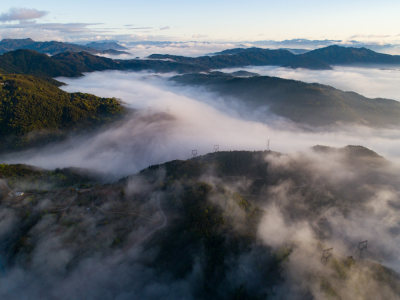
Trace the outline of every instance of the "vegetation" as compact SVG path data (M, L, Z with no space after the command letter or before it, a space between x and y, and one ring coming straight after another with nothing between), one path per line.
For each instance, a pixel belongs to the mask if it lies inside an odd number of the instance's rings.
M62 76L69 77L75 77L82 76L83 72L88 72L108 70L131 70L135 71L148 70L152 70L158 72L169 72L174 71L180 73L207 71L205 67L197 65L161 60L143 60L139 59L127 60L114 60L107 58L93 55L86 52L65 52L50 57L44 54L31 50L16 50L4 54L0 56L0 69L4 73L8 73L29 74L46 78Z
M75 170L61 170L49 171L22 165L0 165L0 209L4 220L12 220L12 230L0 237L3 247L3 259L7 272L15 267L37 274L33 260L41 250L43 238L57 237L57 243L51 251L46 251L46 257L51 261L59 257L58 252L68 250L69 255L61 260L55 269L45 263L46 274L80 275L88 259L108 266L102 275L108 282L112 276L123 278L129 291L137 288L138 276L151 276L145 278L146 283L160 282L184 284L190 294L199 299L264 299L280 295L279 289L285 294L291 290L311 298L311 288L317 288L326 299L343 299L349 289L356 289L350 294L365 298L371 284L378 284L387 292L399 293L399 275L371 259L362 259L357 256L342 257L335 252L326 264L319 264L320 253L318 247L313 254L307 253L304 263L295 264L302 259L301 244L290 240L278 247L270 247L260 241L257 230L269 204L276 203L285 217L285 224L301 224L305 221L314 224L312 229L322 242L329 239L331 229L321 218L329 208L338 208L338 213L345 207L360 211L360 202L366 199L358 187L364 185L389 183L378 168L366 165L366 175L361 184L353 177L340 184L331 182L315 171L307 160L285 158L285 167L271 167L269 161L279 160L280 154L272 152L239 152L217 152L185 161L174 161L148 168L137 174L113 184L103 184L94 181L95 186L90 186L90 181L84 189L78 187L77 182L85 182L85 176ZM360 154L362 158L381 159L369 150L358 146L339 149L317 147L315 151L335 151L351 158ZM287 198L283 202L273 193L278 185L293 182L285 188ZM292 278L289 265L296 266L301 278ZM349 159L345 166L355 171L355 159ZM126 187L132 183L135 187L138 181L146 188L132 189ZM90 279L84 283L101 289L97 282ZM122 291L118 280L116 289L107 288L107 292ZM261 182L263 186L257 190L251 182ZM131 258L129 250L142 249ZM94 273L91 266L82 274ZM168 224L162 226L164 213ZM9 185L11 190L4 187L3 180ZM299 283L306 283L299 290ZM50 184L44 188L47 179ZM297 218L301 223L293 223ZM87 289L78 291L83 294Z
M84 188L89 187L93 184L97 183L98 179L96 175L86 170L70 168L62 169L58 169L51 171L39 168L21 164L0 164L0 179L6 180L9 187L14 190L32 191L33 190L38 191L59 188L66 188L77 187Z
M57 87L58 81L41 79L32 76L22 75L0 75L0 137L1 149L21 147L36 141L45 139L55 134L58 135L66 130L89 127L101 124L105 122L109 122L122 113L123 109L118 100L114 98L101 98L93 95L81 93L68 93L61 90Z
M330 66L322 61L312 58L304 58L300 55L296 55L287 50L281 49L276 50L256 48L249 48L245 49L232 49L223 51L211 56L190 57L154 54L149 57L153 59L169 59L178 62L197 65L205 67L208 69L212 69L247 66L252 65L256 66L273 65L292 67L300 67L312 69L330 69Z
M307 52L298 56L307 59L311 58L320 61L324 62L331 65L340 65L363 64L400 64L400 55L393 55L378 53L366 48L343 47L336 45L326 47Z
M203 86L214 92L230 96L244 102L249 109L267 108L270 112L289 119L295 122L313 126L324 126L339 123L355 123L375 127L392 127L400 125L400 102L387 99L370 99L353 92L345 92L326 85L313 83L313 84L267 76L256 76L244 78L238 78L229 74L220 72L213 72L206 74L189 74L173 77L172 80L182 84Z
M295 68L322 69L331 69L331 65L372 64L400 64L400 56L396 55L381 54L365 48L349 48L334 45L318 49L301 54L296 54L284 49L279 49L275 50L258 48L237 48L225 50L217 53L211 56L191 57L155 54L150 56L150 58L157 59L168 59L188 64L193 64L205 67L211 69L246 66L253 65L257 66L270 65L274 65Z
M4 53L0 58L0 68L3 72L10 73L30 74L45 77L69 76L67 77L81 76L83 72L89 72L105 70L131 70L135 71L148 70L159 72L172 72L185 73L209 71L213 69L253 65L257 66L270 65L275 65L294 68L323 69L330 69L331 65L340 64L400 64L400 56L383 54L363 48L348 48L337 46L331 46L296 55L285 49L274 50L257 48L239 48L226 50L211 56L191 57L155 54L146 59L114 60L94 55L98 51L115 54L119 54L118 50L113 49L105 50L96 50L83 46L53 42L38 43L28 39L26 40L3 40L0 44L0 53ZM51 53L56 55L50 57L43 53ZM105 46L100 44L99 48Z

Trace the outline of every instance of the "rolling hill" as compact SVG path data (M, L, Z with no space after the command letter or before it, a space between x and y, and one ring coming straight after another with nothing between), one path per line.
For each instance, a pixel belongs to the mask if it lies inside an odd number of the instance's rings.
M134 71L151 70L157 72L173 72L182 73L205 72L215 69L228 68L244 66L257 66L272 65L295 68L322 69L330 69L332 65L372 64L376 65L383 64L400 64L400 56L382 54L363 48L348 48L337 46L330 46L301 54L296 55L285 49L273 50L257 48L239 48L226 50L211 56L191 57L157 54L150 55L147 59L134 59L122 60L110 59L94 55L86 51L66 51L50 57L32 50L19 50L8 52L0 56L0 70L9 73L24 73L47 77L66 76L81 76L83 72L87 72L107 70L129 70Z
M400 65L400 56L396 55L381 54L365 48L359 48L345 47L334 45L306 52L307 53L296 54L284 49L279 49L275 50L259 48L240 48L228 49L209 56L191 57L155 54L149 56L149 58L158 59L167 59L178 62L199 65L211 69L216 69L247 66L262 66L271 65L294 68L302 68L319 70L330 69L335 65Z
M203 56L194 58L190 57L154 54L149 56L149 58L156 59L167 59L178 62L203 66L209 69L215 69L237 67L254 65L252 66L260 66L271 65L293 67L300 67L312 69L328 69L332 68L321 60L317 60L311 57L301 57L300 55L296 55L289 51L280 49L276 50L257 48L247 48L245 49L237 48L223 51L210 56Z
M64 52L51 57L31 50L15 50L17 51L8 52L0 56L0 70L4 73L8 73L29 74L44 77L56 77L60 76L71 77L83 76L83 72L88 72L110 70L130 70L134 71L151 70L157 72L172 72L185 73L206 71L207 69L201 66L176 62L161 60L154 60L150 59L146 60L139 59L127 60L115 60L90 54L86 52Z
M118 100L114 98L100 98L93 95L81 93L68 93L57 88L61 83L51 80L46 80L26 75L0 75L0 150L14 149L41 142L42 143L62 136L68 131L76 129L86 130L113 120L122 113L123 109Z
M324 126L342 123L352 123L374 127L396 127L400 125L400 103L394 100L384 99L370 99L353 92L345 92L329 86L315 83L311 84L298 81L265 76L237 77L230 74L219 72L213 72L206 74L189 74L173 77L172 80L180 84L204 87L213 92L236 99L242 102L248 110L256 110L268 108L269 112L286 118L298 123L310 126ZM265 118L269 117L267 112Z
M369 49L365 48L343 47L335 45L313 50L298 56L304 59L314 59L332 65L352 65L356 64L363 65L373 64L378 65L400 65L400 55L393 55L378 53Z

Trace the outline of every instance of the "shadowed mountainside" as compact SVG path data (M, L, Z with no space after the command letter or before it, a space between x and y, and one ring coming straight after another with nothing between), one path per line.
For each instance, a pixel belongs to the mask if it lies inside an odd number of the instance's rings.
M180 73L203 72L215 69L246 66L254 66L273 65L296 68L321 69L330 69L331 65L374 64L400 64L400 56L382 54L363 48L348 48L337 46L331 46L296 55L284 49L275 50L256 48L241 48L226 50L211 56L193 57L154 54L145 59L115 60L93 55L87 52L68 51L49 57L31 50L18 50L6 53L0 56L0 70L9 73L26 73L48 77L65 76L71 77L76 76L81 76L83 72L89 72L107 70L129 70L133 71L150 70L157 72L176 72Z
M2 226L8 226L8 231L0 231L2 280L13 279L13 289L0 284L0 294L7 296L29 292L31 299L39 299L44 291L51 296L57 294L60 299L83 298L113 299L121 295L142 298L172 296L176 298L251 299L287 297L291 299L340 298L351 295L355 298L376 299L377 294L390 298L399 293L400 275L376 262L385 246L375 238L373 252L366 252L364 258L350 251L359 240L343 238L342 242L350 247L343 253L337 247L328 261L321 261L320 256L323 249L336 241L335 221L345 215L350 221L352 212L372 214L367 205L371 200L368 184L395 186L397 182L386 169L385 161L370 150L360 147L348 147L344 149L325 148L314 155L292 157L274 152L219 152L185 161L174 161L151 167L113 184L103 184L87 177L78 170L64 170L48 171L20 165L0 165L0 186ZM302 230L306 223L315 236L311 239L305 233L300 241L283 230ZM351 178L338 182L331 177L333 169L339 171L358 170ZM319 168L318 158L337 162L327 172ZM281 211L270 215L277 205ZM62 296L58 292L60 288L66 291ZM84 286L78 284L84 277ZM285 221L278 220L281 213ZM362 159L355 153L363 153ZM303 259L306 263L298 264Z
M289 119L295 122L312 126L324 126L339 123L353 123L375 127L394 127L400 125L400 103L394 100L384 99L370 99L353 92L345 92L329 86L315 83L311 84L298 81L266 76L237 77L230 74L219 72L213 72L206 74L187 74L173 77L172 80L180 84L204 87L209 90L225 96L230 96L243 102L247 108L255 110L264 108L268 108L270 112Z
M396 55L381 54L365 48L359 48L345 47L334 45L310 51L300 54L294 54L288 50L280 49L275 50L259 48L238 48L230 49L218 52L211 56L204 56L195 58L180 56L155 54L148 57L158 59L167 59L188 64L196 64L212 69L228 68L232 67L273 65L285 67L296 68L319 69L319 70L330 69L332 65L352 65L356 64L393 65L400 65L400 56Z
M151 70L157 72L173 72L184 73L206 71L206 68L195 65L162 60L143 60L139 59L127 60L114 60L107 58L93 55L86 52L66 52L55 55L51 57L31 50L18 50L6 53L0 56L0 71L4 73L11 73L28 74L45 77L56 77L60 76L71 77L75 77L82 76L84 72L88 72L110 70L127 70L134 71Z

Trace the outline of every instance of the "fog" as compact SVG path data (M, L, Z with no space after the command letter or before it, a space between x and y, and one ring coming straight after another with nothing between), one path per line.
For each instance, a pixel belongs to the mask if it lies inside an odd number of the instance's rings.
M364 96L372 98L386 98L400 101L400 87L398 83L400 79L400 68L388 66L384 67L352 67L336 66L331 70L320 70L296 69L272 66L265 66L255 67L254 66L242 68L230 68L224 69L221 71L232 72L240 70L244 70L257 73L261 75L274 76L289 79L293 79L311 83L318 83L330 85L339 89L346 91L353 91L361 94Z
M10 163L25 163L46 168L73 167L89 168L117 177L132 174L150 165L175 159L186 159L192 156L192 150L196 149L200 155L212 152L214 145L219 145L220 150L266 150L268 138L273 151L287 152L306 149L317 144L333 146L344 146L349 144L365 146L395 161L400 157L400 133L396 130L382 130L351 126L345 127L325 128L319 132L309 132L300 130L292 123L268 114L268 108L265 109L263 123L255 112L248 112L239 104L196 88L180 87L168 81L169 74L161 76L150 73L134 73L115 71L89 73L79 79L59 78L68 85L62 88L70 92L78 91L92 93L99 96L120 98L126 106L136 111L123 120L94 133L73 136L62 142L19 153L12 153L2 157L3 161Z
M314 191L312 194L298 188L292 180L286 180L270 189L268 195L270 202L265 205L265 213L259 226L258 235L264 243L276 249L290 246L294 249L286 266L287 286L282 291L282 296L291 299L302 299L301 292L307 288L316 299L322 299L327 296L322 283L325 279L339 299L398 299L398 290L391 288L389 281L377 282L376 267L372 261L377 261L399 272L400 268L400 261L398 257L400 243L398 233L400 222L398 215L399 193L398 187L399 181L397 174L399 170L388 164L367 165L372 162L373 158L359 161L351 160L339 153L323 154L304 152L286 156L266 158L270 164L270 171L300 171L306 183L306 189L311 186ZM322 249L331 249L332 253L327 264L322 261ZM362 255L359 249L359 242L367 240L368 245ZM341 274L341 279L337 274L340 264L348 270ZM322 203L325 197L329 198L329 205L323 205L318 209L318 202ZM360 264L352 265L353 261L362 259Z
M164 168L157 168L154 181L137 175L115 185L98 185L85 191L72 188L40 193L39 201L29 195L0 204L0 240L4 246L1 255L10 261L0 281L0 296L9 299L69 299L74 298L97 299L158 299L162 298L191 299L205 295L204 282L216 282L212 293L222 299L229 299L227 292L244 287L252 296L261 298L267 295L274 299L322 299L331 292L343 299L394 299L398 296L397 277L375 262L400 272L399 247L399 183L400 134L398 130L380 129L342 125L307 132L288 121L269 114L267 106L262 113L250 111L240 103L197 88L179 86L168 80L172 74L137 73L109 71L86 74L83 78L58 78L68 84L62 88L70 92L87 92L106 97L118 97L130 111L123 119L94 132L73 135L64 141L18 153L10 153L1 159L6 162L25 163L47 168L68 167L88 168L102 173L113 180L135 173L150 165L175 159L190 159L195 148L200 156L212 151L215 144L221 150L266 150L268 138L272 150L287 153L282 156L271 151L257 163L267 169L262 188L250 196L253 177L245 175L233 181L216 175L211 167L194 181L208 184L212 190L198 203L220 207L228 230L222 233L253 239L233 255L228 244L221 259L225 269L222 278L207 278L204 243L181 256L184 263L189 264L189 272L176 276L181 248L172 248L172 265L157 264L158 255L171 240L177 240L177 246L183 247L185 234L178 226L189 212L179 207L181 201L185 201L185 190L196 185L184 176L175 181L166 180ZM341 147L350 144L363 145L386 157L392 162L375 157L348 156L342 152L316 153L308 148L317 144ZM259 205L259 219L254 228L248 223L248 211L239 205L234 195L253 200L250 205ZM122 230L126 235L124 247L112 246ZM369 240L364 260L357 247L362 240ZM326 263L321 262L321 252L333 247L332 255ZM9 190L5 182L0 181L0 191L7 197ZM13 242L20 245L12 256L6 256ZM19 233L18 229L25 221L30 231ZM283 275L275 281L265 274L269 272ZM279 271L269 267L279 260ZM32 214L31 218L26 214L27 206ZM201 205L196 211L203 211Z
M203 284L208 280L213 283L211 296L220 299L231 299L232 292L239 293L244 289L249 297L275 299L323 299L333 294L342 299L398 299L398 277L380 266L376 261L399 272L400 268L399 252L400 208L398 169L376 157L354 158L341 152L319 153L307 150L286 155L265 152L258 163L269 170L263 188L255 196L260 216L254 228L250 227L252 238L248 247L239 247L231 252L229 238L220 263L226 268L221 274L217 266L210 274L220 274L223 278L208 278L203 246L190 248L190 253L177 248L171 256L171 264L159 264L157 258L164 244L173 240L184 242L174 229L187 214L168 200L168 195L186 202L180 186L191 182L183 177L166 189L159 190L166 176L162 168L156 170L156 179L152 181L140 176L130 178L124 185L126 199L121 198L117 187L96 187L85 197L83 193L61 214L54 213L54 208L66 202L64 192L46 194L46 200L29 202L21 199L13 199L12 209L0 203L0 240L7 246L26 216L20 213L26 204L31 208L33 216L41 216L26 234L29 238L18 251L1 275L0 295L6 299L158 299L162 298L185 299L204 299L207 294ZM197 179L213 188L203 200L209 209L213 206L221 207L224 220L223 235L238 235L247 241L246 229L249 225L248 211L242 208L233 195L241 194L248 199L245 193L251 184L252 178L245 176L230 182L208 170ZM119 232L121 224L129 233L123 247L113 247L111 242ZM181 258L190 270L183 275L176 275ZM362 257L358 249L358 242L368 239L368 247ZM321 261L322 249L332 248L332 256L325 262ZM109 214L118 207L126 213L114 217ZM280 180L274 183L270 179L279 174ZM273 268L275 261L279 261L279 271ZM130 217L129 212L139 212ZM25 247L30 247L30 252L25 252Z
M138 57L144 58L152 54L162 54L179 55L195 57L200 56L207 55L227 49L239 47L247 47L252 46L248 44L228 42L200 42L196 41L180 42L172 42L168 41L162 42L147 42L145 41L141 42L135 42L124 44L128 50L123 50L130 54L112 55L106 54L101 56L117 59L130 59Z

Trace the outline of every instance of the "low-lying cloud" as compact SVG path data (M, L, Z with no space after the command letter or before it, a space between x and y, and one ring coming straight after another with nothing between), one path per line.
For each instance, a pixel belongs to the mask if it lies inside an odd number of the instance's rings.
M3 156L3 160L10 163L24 163L49 168L66 167L73 166L93 169L116 176L128 175L136 172L150 165L175 159L186 159L192 156L192 150L196 149L200 155L212 152L214 145L219 145L219 150L266 150L268 138L272 150L284 152L303 150L317 144L322 144L331 146L360 145L370 148L391 159L396 160L400 157L400 133L396 130L373 129L353 126L327 129L323 132L308 132L298 129L295 125L272 116L261 121L257 113L247 112L245 108L229 100L205 92L204 90L177 86L167 81L167 76L162 77L154 74L112 71L91 73L79 79L60 79L68 84L64 89L71 92L76 91L93 93L99 96L120 98L126 106L137 111L113 125L91 134L83 134L72 137L63 142L20 153Z
M331 150L326 152L307 151L281 155L275 153L261 154L257 162L267 175L257 179L244 172L234 180L214 174L212 167L194 180L183 175L178 180L167 182L164 168L154 169L150 180L143 175L132 177L121 186L96 186L88 192L71 189L46 194L39 202L13 198L10 205L5 201L0 204L0 237L6 246L11 239L1 234L18 232L17 227L26 215L17 212L28 206L34 214L42 216L26 234L30 239L21 239L19 251L12 259L16 264L7 264L0 281L0 296L9 299L69 299L74 298L97 299L158 299L162 298L189 299L205 298L204 282L213 283L211 295L219 299L231 299L230 293L244 291L253 297L273 299L322 299L334 295L342 299L396 299L398 295L398 276L383 266L400 271L399 250L400 210L398 169L382 159L373 155L360 158L345 152ZM194 243L182 255L171 253L161 261L157 259L164 246L173 243L173 251L181 251L187 232L173 230L191 213L179 207L183 203L204 204L207 212L215 207L221 207L225 230L212 232L214 222L207 218L202 224L210 235L229 237L225 240L213 239L209 251L223 251L218 261L205 258L206 242ZM194 192L185 197L185 190L198 184L207 184L211 191L204 199ZM122 229L130 233L123 247L113 247L111 243ZM358 242L368 239L368 247L362 257L358 248ZM321 260L322 250L333 247L332 254L326 262ZM188 271L183 275L177 271L180 258L184 260ZM246 247L236 247L232 236L240 236ZM264 185L256 192L250 188L254 179ZM214 267L210 273L221 275L218 279L207 277L208 264ZM53 208L67 205L67 209L59 217ZM260 218L250 213L256 205ZM113 217L112 212L124 212ZM183 227L189 232L193 228Z

